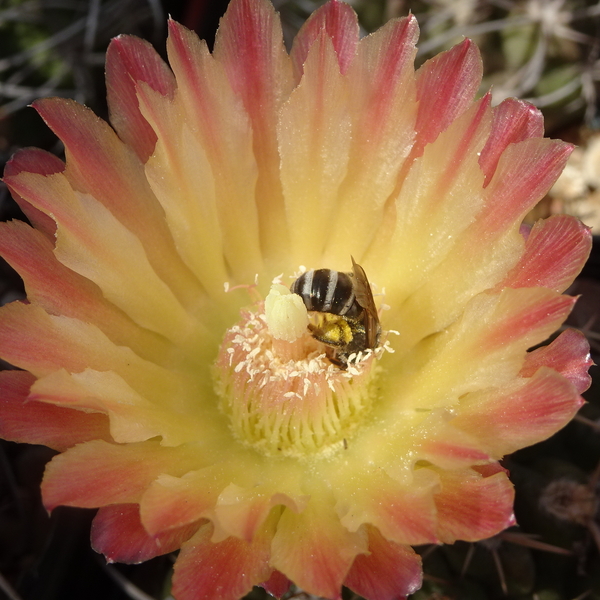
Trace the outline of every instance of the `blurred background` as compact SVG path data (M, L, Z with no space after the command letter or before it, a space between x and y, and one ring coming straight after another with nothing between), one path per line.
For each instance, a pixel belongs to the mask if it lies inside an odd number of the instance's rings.
M392 17L414 13L421 27L418 64L467 37L474 39L482 51L485 73L482 91L492 87L494 104L511 95L531 101L546 114L546 135L578 144L561 179L528 217L528 221L558 213L574 214L600 233L600 2L585 0L350 0L358 14L363 34L370 33ZM588 402L570 425L548 441L516 453L504 460L517 490L516 515L520 526L477 544L458 543L452 546L418 548L424 559L425 583L413 600L471 600L505 598L520 600L600 600L600 395L597 381L585 395ZM84 103L105 120L104 53L111 38L124 32L146 38L164 57L166 16L170 15L211 43L227 0L0 0L0 172L11 155L22 146L39 146L62 157L62 146L28 104L40 96L64 96ZM108 565L90 549L89 528L94 511L59 508L49 518L40 502L39 486L45 463L54 455L48 448L0 442L0 600L144 600L169 598L172 556L160 557L142 565ZM587 334L596 363L600 362L600 258L596 236L594 250L585 270L568 293L582 295L568 323ZM282 17L287 45L310 13L324 2L313 0L273 0ZM17 275L0 258L0 305L25 296ZM0 219L25 219L0 182ZM251 598L267 598L263 591L256 589ZM288 597L307 598L299 589ZM345 600L354 598L345 589Z

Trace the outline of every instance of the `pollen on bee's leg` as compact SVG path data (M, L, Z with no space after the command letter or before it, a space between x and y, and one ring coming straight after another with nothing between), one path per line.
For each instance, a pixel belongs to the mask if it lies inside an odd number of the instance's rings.
M222 412L229 418L234 436L241 442L271 456L313 456L344 448L344 440L350 439L372 404L375 355L371 353L345 370L333 365L325 353L325 346L313 338L308 331L308 315L302 299L283 286L275 284L265 302L241 311L241 320L227 331L214 366L214 381Z

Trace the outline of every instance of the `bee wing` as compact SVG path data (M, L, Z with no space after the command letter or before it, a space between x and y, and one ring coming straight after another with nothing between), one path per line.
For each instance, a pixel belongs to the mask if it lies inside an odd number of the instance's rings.
M355 280L355 295L358 303L366 312L366 321L365 325L367 337L367 344L369 348L375 348L378 342L380 328L378 316L371 288L364 269L351 257L353 268L353 273Z

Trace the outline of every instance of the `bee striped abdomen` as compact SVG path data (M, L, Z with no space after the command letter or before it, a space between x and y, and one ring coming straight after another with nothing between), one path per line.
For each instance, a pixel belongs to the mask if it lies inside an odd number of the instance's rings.
M359 355L365 350L377 348L381 330L377 312L369 282L363 268L352 259L353 273L346 273L328 269L309 270L296 279L290 288L292 292L299 295L309 313L310 322L308 328L313 338L327 345L326 355L332 363L345 370L351 357Z
M320 269L316 270L309 270L298 278L291 287L291 291L301 296L308 310L329 313L341 316L355 317L360 310L356 303L353 283L349 276L345 273L327 269Z

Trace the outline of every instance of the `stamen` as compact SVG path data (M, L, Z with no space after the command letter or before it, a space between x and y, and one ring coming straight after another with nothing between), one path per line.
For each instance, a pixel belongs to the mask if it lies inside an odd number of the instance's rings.
M255 311L243 310L240 321L228 331L222 344L214 369L215 387L220 399L220 409L230 418L232 431L237 439L267 455L303 457L321 455L343 448L343 440L351 437L373 402L375 359L381 352L366 351L354 356L345 371L331 363L325 353L325 347L311 336L307 329L308 318L301 298L283 286L275 284L264 304L258 303Z

